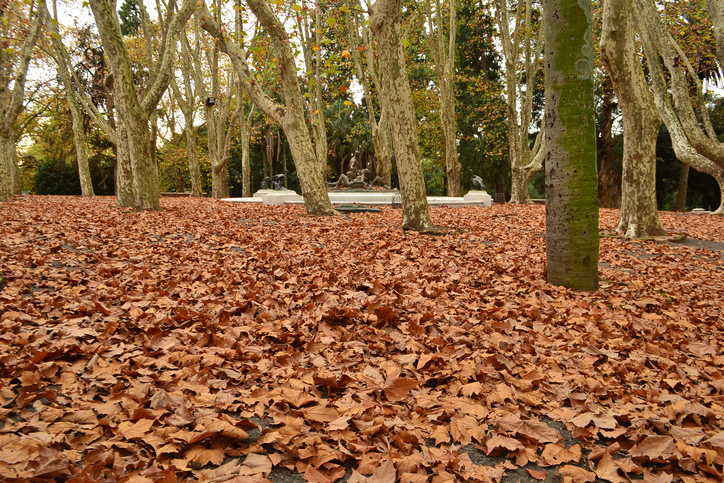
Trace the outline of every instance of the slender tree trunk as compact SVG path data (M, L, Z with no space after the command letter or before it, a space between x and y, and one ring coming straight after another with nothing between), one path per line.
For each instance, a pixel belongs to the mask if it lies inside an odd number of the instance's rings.
M599 158L599 203L602 208L620 208L621 192L621 172L614 153L615 143L613 137L613 114L616 104L614 97L614 88L610 76L606 75L603 84L603 93L601 120L601 125L597 142L597 147Z
M185 130L186 147L188 158L189 171L191 180L191 196L198 197L203 196L202 183L202 179L197 147L197 138L195 129L193 125L193 120L191 116L185 118Z
M603 29L600 46L602 58L613 83L623 117L624 145L622 183L621 216L616 230L628 237L641 238L666 234L658 215L656 196L656 142L661 122L646 81L634 38L633 4L628 0L608 0L604 7Z
M248 5L265 28L275 47L278 55L277 64L286 101L286 106L280 105L263 92L257 83L248 81L253 78L246 62L246 53L240 45L224 35L207 9L203 4L200 18L201 26L216 39L221 49L229 55L244 89L250 96L255 104L269 117L280 124L284 130L290 147L297 171L307 212L316 215L330 215L336 213L327 193L327 189L304 117L304 102L296 72L295 58L283 26L266 2L262 0L249 0Z
M415 115L405 61L400 22L402 0L378 0L370 9L370 23L371 29L378 39L380 56L380 64L384 95L382 102L385 103L391 118L393 144L396 156L403 209L403 227L423 231L432 231L434 227L428 209L425 184L421 166L419 145L417 136Z
M76 154L77 163L79 174L82 196L94 196L94 191L89 166L86 137L83 126L83 114L80 106L76 98L75 90L63 50L64 48L58 30L58 25L57 20L48 22L48 27L51 33L50 37L55 53L55 59L58 66L57 70L66 94L67 101L71 114ZM44 10L44 15L49 16L45 2L41 1L38 6ZM57 19L57 13L54 8L55 18Z
M690 168L688 165L682 163L680 170L679 180L677 194L675 202L675 211L681 212L686 211L686 205L688 186L688 180Z
M250 155L250 148L251 128L250 124L252 115L251 113L248 117L244 117L240 123L242 156L242 197L252 197Z
M590 0L544 0L545 45L546 127L546 231L547 279L550 283L580 290L596 290L598 286L598 255L599 251L598 208L593 81L594 53L591 25L592 17Z
M385 105L381 105L380 119L378 125L378 147L379 151L376 153L378 162L378 174L387 186L392 187L392 163L393 147L392 134L388 109ZM384 97L383 93L380 98Z

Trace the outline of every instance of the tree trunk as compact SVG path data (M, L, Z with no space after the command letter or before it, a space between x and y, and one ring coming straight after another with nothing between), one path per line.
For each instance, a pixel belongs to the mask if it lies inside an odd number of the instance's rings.
M613 129L613 114L616 104L614 97L614 88L610 76L606 74L603 84L603 95L601 113L601 125L597 142L597 148L599 159L599 202L601 207L619 209L621 205L621 173L614 152L615 143L612 135Z
M678 187L674 210L678 212L686 211L686 205L688 186L688 180L690 168L688 165L682 163L680 170L680 173Z
M672 97L668 88L659 56L659 50L654 43L650 34L651 27L647 25L644 18L646 12L641 3L636 2L635 17L637 25L646 26L640 30L641 38L651 77L654 102L669 132L676 157L683 163L687 164L700 172L713 176L719 184L720 188L724 187L724 168L720 165L724 162L724 158L716 155L716 150L703 150L706 155L695 147L691 140L693 136L685 126L683 120L686 115L680 116L672 104ZM720 207L714 212L718 214L724 213L724 194L721 198ZM686 110L687 106L677 103L677 109ZM702 133L701 128L697 126L700 135Z
M17 164L15 148L15 141L11 131L4 130L0 132L0 201L6 201L16 194L21 194L17 187Z
M197 138L195 129L193 125L193 118L189 115L185 121L185 131L186 147L188 158L189 171L191 180L191 196L198 197L203 196L202 183L202 179L197 147Z
M421 231L430 231L435 228L429 215L424 178L421 167L420 152L416 129L416 123L409 82L406 69L400 24L401 0L378 0L370 9L370 22L371 30L378 38L383 89L384 95L381 100L386 106L390 115L393 143L396 155L403 210L403 227Z
M149 117L155 110L170 81L172 64L175 57L176 39L177 33L194 11L195 5L192 0L184 0L180 9L166 24L161 49L158 55L159 63L155 67L151 80L144 90L140 98L136 90L130 59L124 43L114 2L107 0L90 0L89 2L113 76L119 117L124 120L127 131L135 195L134 207L139 210L161 210L157 169L149 126Z
M131 152L129 146L128 134L124 119L119 118L116 124L117 140L116 148L117 155L115 184L116 188L117 204L120 207L135 207L135 192L133 182L133 174L131 156Z
M429 49L435 64L435 70L437 75L438 93L440 104L440 120L445 140L447 188L448 196L455 197L460 196L460 176L461 166L458 159L457 144L457 135L455 109L455 92L453 79L454 69L456 26L456 5L455 0L450 0L448 5L449 11L449 23L446 30L443 21L443 10L440 0L435 1L436 8L433 16L431 0L426 0L426 7L428 23L428 29ZM446 47L445 32L448 36Z
M707 0L707 5L713 25L717 47L717 59L721 67L724 67L724 1L720 0Z
M524 3L519 3L514 24L514 32L510 32L511 23L507 14L508 5L506 1L500 0L497 5L497 22L501 35L502 50L505 60L508 122L509 154L511 169L511 203L529 203L529 183L532 176L542 169L543 156L538 156L543 142L543 129L537 136L532 150L529 145L529 129L532 116L535 79L543 44L542 30L539 34L537 47L533 47L532 8L532 1L528 0ZM522 63L524 67L519 75L518 65Z
M326 180L322 177L318 162L304 116L304 103L296 71L295 60L286 31L265 0L251 0L247 3L264 27L275 46L278 57L277 64L287 105L282 106L265 94L255 81L250 82L253 78L246 62L246 53L242 47L223 33L210 14L206 5L202 6L200 21L202 27L216 39L221 49L229 55L244 89L250 96L255 104L269 117L280 124L285 132L292 154L301 186L307 212L316 215L330 215L336 213L327 193Z
M64 54L62 42L58 31L57 12L54 11L56 20L48 23L48 27L51 33L50 37L55 53L55 58L58 68L57 70L66 94L66 97L71 114L77 163L79 174L82 196L94 196L94 191L90 171L88 157L86 137L83 126L83 114L80 106L77 100L74 87L68 65ZM45 2L39 2L39 8L44 9L44 15L49 16Z
M656 193L656 143L661 122L646 81L634 37L633 4L628 0L608 0L604 6L603 30L600 44L601 56L613 83L623 118L624 144L622 183L621 216L616 231L628 237L637 238L667 235L658 216Z
M242 197L252 197L250 155L250 149L251 127L250 125L252 114L249 114L249 116L242 119L240 123L241 137L242 161Z
M33 48L39 36L40 28L44 18L43 12L30 8L30 15L23 29L27 34L16 58L11 61L8 57L10 48L3 45L0 49L0 103L2 107L0 111L0 202L10 199L13 195L22 193L22 186L19 170L17 165L15 139L13 129L19 115L23 108L23 103L25 83ZM3 20L0 24L0 38L7 39L17 34L9 31L13 24L1 14ZM12 81L12 89L9 87Z
M591 0L544 0L545 45L546 127L546 231L547 279L550 283L580 290L596 290L598 286L598 255L599 247L597 186L593 79L594 53L591 26Z

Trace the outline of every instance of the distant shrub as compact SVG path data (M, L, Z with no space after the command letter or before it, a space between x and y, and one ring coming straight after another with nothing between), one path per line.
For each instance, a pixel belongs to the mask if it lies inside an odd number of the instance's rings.
M75 163L60 162L56 160L49 160L39 164L35 173L34 185L36 194L43 195L81 195L81 189L78 171Z

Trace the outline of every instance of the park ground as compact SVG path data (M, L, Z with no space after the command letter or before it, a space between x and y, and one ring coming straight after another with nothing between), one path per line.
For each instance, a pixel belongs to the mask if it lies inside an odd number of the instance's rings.
M353 213L332 217L309 217L301 206L240 205L205 199L163 199L163 212L139 212L115 207L115 198L22 197L0 204L0 434L0 479L8 481L109 482L172 482L177 481L411 483L554 481L587 482L721 482L724 445L724 216L662 212L661 219L672 237L646 241L619 238L613 231L619 212L601 209L600 291L576 292L545 283L545 207L530 205L431 209L432 219L448 234L434 237L400 229L402 211L386 207L379 213Z

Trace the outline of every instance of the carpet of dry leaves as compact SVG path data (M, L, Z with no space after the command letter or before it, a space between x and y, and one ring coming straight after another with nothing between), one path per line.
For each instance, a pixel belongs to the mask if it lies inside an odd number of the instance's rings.
M724 256L724 217L664 213L661 218L668 231L715 243L687 245L602 237L599 292L579 293L545 283L544 207L505 205L490 208L430 209L434 222L464 232L434 237L400 230L401 210L318 218L306 216L302 207L231 204L213 200L163 199L164 212L134 212L114 207L114 198L24 197L0 204L0 274L6 282L0 296L0 479L73 482L278 481L282 472L309 482L393 483L500 482L523 466L532 480L575 482L643 480L649 482L721 482L724 462ZM618 211L601 210L601 229L608 234L617 221ZM498 458L493 466L473 461L472 452Z

